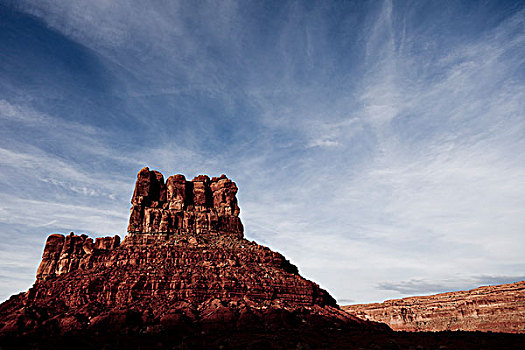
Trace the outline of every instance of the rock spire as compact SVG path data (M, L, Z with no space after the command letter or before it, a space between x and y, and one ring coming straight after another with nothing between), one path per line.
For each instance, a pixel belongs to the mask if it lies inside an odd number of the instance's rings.
M224 175L210 179L207 175L200 175L189 181L181 174L170 176L165 182L162 174L157 171L151 171L146 166L138 174L133 196L131 200L132 205L129 223L128 232L145 233L205 233L226 235L243 236L243 227L239 217L240 210L237 201L236 194L238 190L236 184Z

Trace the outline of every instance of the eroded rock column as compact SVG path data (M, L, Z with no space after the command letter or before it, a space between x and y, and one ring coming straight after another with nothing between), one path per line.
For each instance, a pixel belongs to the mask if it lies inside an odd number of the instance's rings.
M210 179L207 175L200 175L189 181L181 174L170 176L165 183L162 174L156 171L151 171L146 167L139 172L133 196L128 232L141 233L198 233L224 234L243 237L243 227L239 217L240 210L236 200L237 187L234 182L229 179L224 175Z

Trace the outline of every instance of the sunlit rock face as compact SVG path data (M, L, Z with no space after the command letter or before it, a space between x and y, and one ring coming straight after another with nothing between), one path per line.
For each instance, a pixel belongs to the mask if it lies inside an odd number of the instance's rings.
M37 271L37 281L49 279L79 269L88 269L94 266L98 262L100 256L106 256L110 251L119 246L120 242L120 237L116 235L112 237L104 237L96 238L93 243L93 239L84 234L79 236L71 232L69 235L53 234L48 237L44 250L41 262Z
M70 235L53 234L48 237L34 285L28 292L14 296L0 306L0 334L19 334L41 332L48 334L73 334L77 332L126 332L148 334L187 327L191 329L238 329L288 327L316 327L388 330L387 326L361 320L342 311L331 296L315 283L300 276L296 267L280 254L244 238L236 196L238 187L224 175L211 178L203 174L188 182L183 175L170 176L165 182L162 173L143 168L138 174L134 191L127 235L121 244L119 236L92 239L84 235Z
M381 303L365 304L344 306L343 309L361 318L386 323L394 330L411 331L443 331L450 330L483 331L514 333L525 333L525 281L493 286L486 286L467 291L451 292L434 295L391 300Z
M236 194L238 190L237 185L224 175L211 178L205 175L200 175L188 182L182 174L170 176L165 182L162 174L156 171L151 171L146 167L139 172L132 200L132 205L128 232L157 233L206 233L237 236L242 238L243 228L239 216L240 210L237 203Z

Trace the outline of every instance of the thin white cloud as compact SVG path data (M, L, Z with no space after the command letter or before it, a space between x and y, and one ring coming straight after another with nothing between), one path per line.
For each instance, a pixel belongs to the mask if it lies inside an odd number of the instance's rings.
M418 286L460 284L469 289L473 276L519 276L524 267L519 248L524 245L525 174L524 143L525 126L522 48L525 40L521 30L523 10L474 36L458 36L443 45L432 28L413 25L413 11L400 14L397 2L387 1L362 19L334 29L322 6L308 10L299 3L286 7L286 21L276 24L270 37L253 36L259 29L242 18L242 3L205 4L190 11L185 3L172 3L166 7L114 1L45 1L25 4L20 7L44 20L52 28L87 47L123 69L119 97L151 114L141 116L145 125L159 131L155 138L132 150L113 150L103 139L117 136L108 131L102 138L95 127L71 123L59 129L76 141L74 150L122 169L115 178L33 144L0 147L4 170L0 179L21 193L32 189L18 184L9 174L20 173L25 182L42 185L35 197L4 193L0 217L8 226L23 218L15 209L25 205L36 213L27 225L53 230L53 226L97 232L123 230L136 170L145 165L162 171L166 177L182 171L188 178L200 173L215 175L225 172L240 185L239 199L247 237L271 246L292 260L304 275L317 281L340 300L377 301L391 297L392 290L376 289L378 282L403 287L404 281L424 281ZM0 103L0 117L28 128L40 126L44 135L56 135L57 119L4 99ZM202 111L187 106L174 112L181 100L174 98L197 90L194 104L201 106L203 95L225 108L207 119ZM224 135L215 131L215 117L223 129L244 127L245 134L238 133L216 147L206 143ZM358 44L348 47L342 37L340 47L330 46L334 32L358 33ZM186 127L176 135L162 133L166 124ZM50 187L63 202L41 198ZM108 198L104 206L98 208L97 198ZM166 109L156 109L158 100L166 104ZM409 291L397 288L400 297ZM236 116L230 124L225 115Z
M342 164L337 162L342 156L323 154L333 161L316 160L324 165L300 168L306 172L288 182L289 186L278 186L280 195L259 197L257 205L249 203L247 218L260 232L255 236L271 245L280 247L310 276L321 282L338 297L366 301L385 299L388 293L367 290L362 286L389 276L433 276L437 281L450 271L460 271L465 275L519 273L523 266L520 248L523 244L525 179L525 161L515 150L524 149L524 87L514 82L523 59L514 53L524 42L523 34L512 37L523 13L519 13L473 42L453 47L427 74L439 72L439 76L406 82L402 75L427 69L409 49L417 34L403 30L402 45L394 45L391 3L387 1L376 21L367 46L371 75L364 78L361 88L362 109L353 113L361 117L362 133L370 124L377 142L369 159L361 162ZM348 282L339 283L341 266L354 266L343 273ZM337 174L335 182L321 175ZM312 114L300 114L308 121L312 121ZM348 104L348 112L360 104ZM472 282L464 288L476 287ZM311 130L318 132L317 124Z
M82 171L71 163L44 152L36 148L30 148L31 152L18 152L3 148L0 148L1 159L0 164L4 170L0 178L2 182L11 186L11 189L16 189L23 184L19 183L20 179L24 179L25 183L31 183L35 186L39 184L47 184L60 187L64 190L74 192L84 196L110 199L114 198L115 192L122 196L122 192L128 187L126 182L106 178L103 174L88 174ZM18 178L13 177L7 169L15 169L20 174Z
M42 113L40 113L29 107L17 104L14 104L4 99L0 99L0 118L4 119L4 122L12 122L21 123L32 128L60 129L72 133L83 135L88 135L92 137L96 135L103 136L105 132L95 127L52 117Z
M396 283L383 282L378 284L377 288L380 289L396 291L404 295L423 295L472 289L476 287L488 285L505 284L525 280L525 275L507 276L503 275L501 276L481 276L459 277L454 279L436 280L412 279L408 281L394 282Z
M123 234L126 229L126 225L129 214L129 210L125 207L120 210L109 207L97 207L93 205L74 205L67 203L52 201L23 199L12 195L0 194L1 203L0 214L0 223L16 225L22 223L28 227L49 229L50 223L50 218L53 218L55 227L59 227L64 230L90 232L95 234L114 233ZM32 213L29 217L28 212Z

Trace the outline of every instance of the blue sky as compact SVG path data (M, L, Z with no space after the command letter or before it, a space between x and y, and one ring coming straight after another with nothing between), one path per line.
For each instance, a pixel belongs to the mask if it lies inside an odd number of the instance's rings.
M301 274L319 283L343 304L374 301L460 289L525 279L525 30L525 7L522 1L186 1L65 0L0 1L0 300L27 289L33 282L46 237L50 232L84 232L94 236L125 233L136 172L146 165L166 175L228 174L241 188L238 195L247 238L281 252L298 266Z

